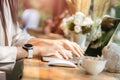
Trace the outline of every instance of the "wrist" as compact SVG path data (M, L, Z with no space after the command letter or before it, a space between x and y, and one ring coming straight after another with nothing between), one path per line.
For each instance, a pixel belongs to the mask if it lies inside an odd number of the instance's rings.
M17 60L20 59L26 58L28 55L27 51L25 50L21 47L17 47Z
M22 48L27 51L28 55L27 58L33 58L33 45L31 44L24 44L24 46Z

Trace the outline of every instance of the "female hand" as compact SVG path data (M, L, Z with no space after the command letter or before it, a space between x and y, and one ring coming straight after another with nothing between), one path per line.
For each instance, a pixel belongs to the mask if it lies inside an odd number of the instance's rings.
M83 56L83 50L78 46L80 45L78 45L74 42L72 42L68 40L64 39L58 40L42 39L38 38L34 38L30 40L27 42L33 45L34 45L34 55L39 57L40 56L56 56L54 57L69 59L70 58L71 60L72 56L72 53L78 57Z

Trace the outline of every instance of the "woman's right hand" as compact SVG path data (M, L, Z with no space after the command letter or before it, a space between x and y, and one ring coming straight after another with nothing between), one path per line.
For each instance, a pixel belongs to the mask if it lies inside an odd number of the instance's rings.
M38 39L34 39L28 43L32 43L33 46L34 44L34 57L49 56L54 56L60 58L71 59L72 58L72 54L73 54L78 57L83 56L83 52L81 48L78 46L80 45L78 45L74 42L72 42L68 40L62 39L64 40L54 40L46 39L42 39L36 38Z
M34 46L33 55L35 58L39 58L43 56L49 56L58 58L63 59L63 58L68 59L72 59L72 55L71 51L65 49L59 46L60 47L52 46L41 46L43 47L38 46Z

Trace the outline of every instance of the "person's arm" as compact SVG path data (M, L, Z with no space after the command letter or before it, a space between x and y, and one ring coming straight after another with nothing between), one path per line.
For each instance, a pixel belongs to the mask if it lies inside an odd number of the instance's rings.
M21 47L12 47L4 46L0 46L0 51L1 49L0 54L0 70L5 71L9 71L13 70L14 66L16 62L16 60L21 60L19 59L27 58L28 54L26 50L25 50Z
M16 62L16 60L18 60L22 59L27 58L28 54L26 50L25 50L21 47L12 47L4 46L0 46L0 51L1 49L0 54L0 70L5 71L12 71Z
M32 37L30 35L23 33L18 33L17 35L13 37L13 45L11 46L23 46L25 44L32 44L34 48L32 49L34 49L33 56L36 57L40 58L42 56L52 56L50 55L55 56L57 56L59 58L64 57L62 58L69 59L67 58L72 58L71 52L72 53L74 54L78 57L83 56L83 50L80 48L81 47L74 42L72 42L70 41L65 39L59 40L42 39L38 38Z
M28 40L32 39L30 38L34 38L35 37L28 35L30 34L24 33L23 33L21 29L20 30L19 25L17 29L17 34L14 35L12 41L12 46L24 46L22 45L27 44Z
M28 52L21 47L17 47L17 51L16 60L18 60L22 59L27 58L28 54Z
M16 63L16 58L17 48L15 47L10 47L0 46L0 70L7 71L11 71L14 67L15 61Z

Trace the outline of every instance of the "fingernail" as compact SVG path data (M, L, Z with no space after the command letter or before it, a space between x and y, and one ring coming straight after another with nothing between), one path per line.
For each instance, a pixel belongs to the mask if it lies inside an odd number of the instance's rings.
M68 60L68 57L65 58Z

